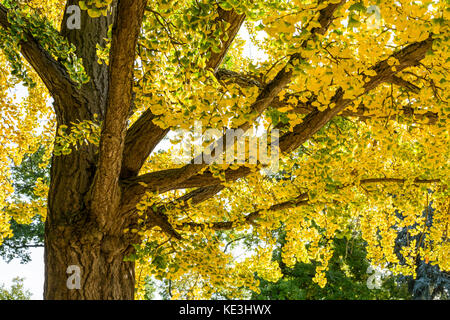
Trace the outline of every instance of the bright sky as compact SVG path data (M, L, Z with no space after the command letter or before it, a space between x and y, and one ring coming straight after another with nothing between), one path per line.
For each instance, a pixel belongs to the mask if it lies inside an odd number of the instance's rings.
M15 259L8 264L0 258L0 285L4 283L6 288L10 288L12 284L12 280L16 277L24 278L24 287L32 293L32 300L43 300L44 274L44 248L34 248L30 250L31 254L31 262L24 264L20 264L20 260Z

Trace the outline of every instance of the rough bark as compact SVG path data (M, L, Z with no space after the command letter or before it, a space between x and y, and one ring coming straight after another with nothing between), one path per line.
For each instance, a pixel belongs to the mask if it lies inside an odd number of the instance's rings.
M94 216L87 197L94 179L98 155L97 148L91 145L82 147L68 155L53 157L52 162L50 190L48 200L48 211L45 226L45 278L44 299L132 299L134 294L134 263L122 261L126 255L131 253L130 240L122 238L121 231L125 222L118 219L114 222L116 227L114 231L100 226ZM65 284L70 275L66 273L67 268L72 265L79 266L81 270L81 288L74 290L69 290Z
M132 252L129 239L122 238L121 230L124 222L119 220L115 221L117 228L115 232L101 227L97 222L86 199L93 181L96 167L97 148L92 146L83 146L68 155L53 157L52 161L50 189L48 199L48 209L45 227L45 276L44 299L132 299L134 292L134 266L132 262L124 262L123 257ZM70 275L66 273L68 267L73 265L81 267L81 288L70 291L65 283Z
M127 241L117 235L102 233L97 225L91 221L83 221L67 224L57 224L47 219L45 238L45 270L44 299L49 300L130 300L134 298L135 283L134 262L130 261L123 260L132 251L126 245ZM76 288L70 287L72 272L67 272L72 265L80 268L80 286ZM50 212L57 209L53 206Z
M104 163L110 161L108 150L99 153L98 147L91 145L81 147L67 155L53 157L52 161L50 189L48 199L48 212L45 227L45 276L44 299L134 299L134 262L124 261L125 257L133 252L131 239L124 238L123 231L125 220L118 218L113 221L107 218L117 214L117 208L106 210L107 214L98 209L100 204L92 200L91 196L96 176L101 179L98 168L100 159ZM119 52L111 57L111 68L97 64L96 43L102 44L107 35L108 27L111 23L121 24L129 22L135 24L136 36L139 29L139 20L127 10L139 8L143 13L143 6L132 6L130 1L122 1L122 15L115 21L118 5L116 0L108 16L95 19L89 18L86 12L82 11L82 30L69 30L65 28L65 18L60 32L77 48L77 54L83 61L91 81L75 92L62 89L52 94L56 105L62 112L57 117L58 126L67 125L72 121L92 120L95 113L107 125L102 132L109 137L103 140L103 147L120 149L114 143L120 143L120 137L125 135L126 121L117 117L130 107L124 99L131 99L132 67L135 57L128 52L134 52L135 41L131 40L128 34L124 34L122 26L113 34L115 46L111 49ZM80 268L80 288L71 289L67 285L67 281L71 275L66 272L69 266L76 266ZM119 165L109 184L100 185L107 189L117 181L120 168L120 151L114 153L114 160ZM103 192L109 196L108 202L112 204L120 202L120 189L115 192ZM67 5L77 4L79 1L68 1ZM120 45L132 47L126 49ZM114 146L109 145L112 139ZM98 206L93 209L93 203Z

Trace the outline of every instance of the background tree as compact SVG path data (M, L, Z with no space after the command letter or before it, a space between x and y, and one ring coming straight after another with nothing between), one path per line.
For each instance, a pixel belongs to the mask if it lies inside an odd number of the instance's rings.
M260 293L252 295L252 299L275 300L339 300L406 299L410 298L407 286L393 277L385 275L382 280L380 276L380 286L375 288L369 288L368 281L375 271L370 272L369 265L366 256L365 244L360 237L355 236L349 239L343 238L333 240L334 253L329 263L329 267L326 272L327 284L323 289L311 280L315 274L316 264L297 262L293 268L284 267L281 257L281 250L275 253L274 259L279 261L283 277L274 284L261 278Z
M44 247L44 225L43 218L46 210L45 197L35 193L37 187L42 184L47 185L49 181L48 172L48 168L41 168L42 158L45 150L41 147L36 153L26 155L20 165L11 168L11 179L14 190L14 195L10 198L11 202L2 208L7 215L11 216L10 226L12 233L12 237L3 239L3 243L0 246L0 255L5 261L9 262L15 258L20 259L21 263L26 263L30 261L30 248ZM15 219L18 219L18 223Z
M50 164L50 183L39 185L39 192L48 194L45 227L45 299L130 299L142 296L142 287L148 274L167 280L193 279L186 282L193 297L209 297L219 290L239 295L239 288L258 289L254 274L274 282L282 275L279 266L271 257L277 241L272 232L284 224L287 238L282 262L291 267L298 261L314 260L317 264L313 280L323 288L327 281L325 274L333 255L332 238L350 226L359 229L368 246L368 259L372 265L390 265L395 274L414 275L417 255L449 271L448 132L449 10L446 0L429 3L402 1L375 3L367 1L265 1L117 0L59 1L33 0L22 2L3 0L0 5L0 103L2 115L0 204L6 205L14 189L8 179L12 160L18 165L26 153L33 153L39 144L45 147L44 161ZM175 156L164 148L175 129L192 130L195 120L203 121L204 129L241 129L238 138L255 126L279 129L280 169L290 174L286 179L273 179L261 172L262 165L206 163L210 148L187 164L177 164ZM401 249L405 264L395 255L396 209L402 212L403 226L417 225L409 232L424 232L428 235L420 251L413 242ZM247 232L260 240L252 252L237 261L224 247L238 235ZM428 229L416 208L424 208L420 198L431 188L433 192L434 222ZM243 56L244 42L236 38L244 23L255 46L262 52L260 61ZM81 290L69 290L66 285L68 267L74 265L81 268ZM4 211L0 217L0 233L3 239L11 235L10 214ZM19 84L26 86L29 94L22 98L11 96ZM225 140L224 147L234 146L234 141Z
M15 278L14 277L12 286L8 289L7 290L4 285L0 286L0 300L30 300L31 296L31 293L23 287L23 279L19 278Z

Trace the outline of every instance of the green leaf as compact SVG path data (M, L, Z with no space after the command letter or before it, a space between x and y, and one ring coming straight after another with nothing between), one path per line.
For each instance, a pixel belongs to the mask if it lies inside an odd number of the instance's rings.
M357 2L359 3L355 3L349 7L349 10L352 11L366 12L367 10L367 9L362 2Z

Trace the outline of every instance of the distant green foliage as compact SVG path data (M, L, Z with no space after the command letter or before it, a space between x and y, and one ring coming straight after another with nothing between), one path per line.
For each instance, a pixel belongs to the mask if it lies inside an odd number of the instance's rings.
M28 263L31 259L29 249L33 247L43 247L44 243L44 225L39 216L35 216L31 224L20 224L13 220L10 222L14 237L5 239L0 247L0 255L5 261L9 262L13 259L17 258L21 260L21 263ZM49 181L48 168L40 168L38 164L42 163L42 158L45 150L41 148L35 153L25 157L20 166L16 166L11 169L13 185L15 192L12 200L18 202L23 202L37 199L37 196L33 192L37 179L41 178L45 182Z
M363 241L359 237L348 240L345 238L334 240L335 252L331 259L327 273L327 284L324 288L320 288L317 284L311 281L315 274L315 270L316 266L314 262L309 264L303 263L298 263L292 268L286 267L281 260L280 251L276 252L274 257L280 264L284 278L274 284L261 279L260 286L261 294L253 294L252 299L285 300L361 300L384 299L410 299L406 285L399 285L393 277L388 277L383 280L383 284L380 289L369 289L367 285L367 281L371 274L367 273L369 265L366 259L366 252Z
M30 248L37 247L44 247L44 241L43 237L44 233L44 223L38 218L36 218L31 225L19 224L12 220L11 222L11 226L14 235L12 238L6 239L0 247L0 256L8 263L14 259L20 259L20 263L24 264L31 261Z

